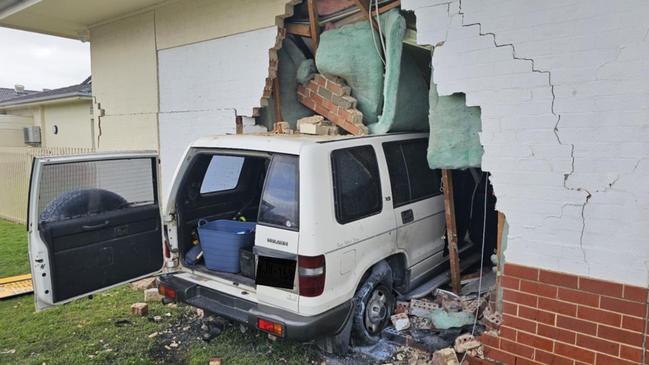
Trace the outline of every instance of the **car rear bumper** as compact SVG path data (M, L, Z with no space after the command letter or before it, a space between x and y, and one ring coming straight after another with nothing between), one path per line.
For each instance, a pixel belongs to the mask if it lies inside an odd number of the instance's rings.
M159 277L160 283L176 291L177 300L202 309L208 312L245 324L255 329L259 318L281 323L285 329L285 338L301 341L306 341L325 336L339 333L351 316L352 302L348 301L321 314L314 316L302 316L294 313L235 297L176 277L172 274L167 274Z

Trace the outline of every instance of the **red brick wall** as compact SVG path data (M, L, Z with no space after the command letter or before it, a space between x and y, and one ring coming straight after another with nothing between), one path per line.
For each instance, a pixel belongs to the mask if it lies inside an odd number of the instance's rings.
M486 346L485 353L489 358L507 364L523 365L530 364L578 365L585 364L608 365L628 365L641 363L645 344L645 327L647 323L647 289L513 264L506 264L501 283L503 290L503 323L499 337L484 335L480 338Z
M355 98L351 97L351 89L341 81L326 77L320 74L316 74L314 78L304 85L298 85L297 89L298 99L305 106L319 114L348 132L355 135L364 135L368 134L368 129L363 123L363 114L356 107L357 102Z

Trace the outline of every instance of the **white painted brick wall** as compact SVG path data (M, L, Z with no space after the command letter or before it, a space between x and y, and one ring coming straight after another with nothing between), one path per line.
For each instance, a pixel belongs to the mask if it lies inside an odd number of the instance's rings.
M504 212L510 225L506 258L510 262L644 286L649 284L649 25L649 3L645 0L460 0L402 0L402 8L416 11L419 43L438 45L433 52L434 79L442 96L463 91L468 104L481 106L483 127L481 141L485 148L483 168L491 172L499 209Z
M254 108L259 106L268 72L269 49L275 46L278 28L274 26L224 37L161 50L158 53L159 85L160 101L159 126L163 204L165 203L175 170L188 145L201 137L208 135L236 134L236 115L252 116ZM245 130L255 129L248 125Z

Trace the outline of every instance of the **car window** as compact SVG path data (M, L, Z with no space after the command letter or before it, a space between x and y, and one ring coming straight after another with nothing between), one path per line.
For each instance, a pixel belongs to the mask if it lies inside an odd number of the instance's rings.
M89 161L47 165L43 166L39 192L39 205L38 209L40 222L54 222L96 214L137 206L148 205L156 203L155 181L153 174L153 160L149 158L124 159Z
M201 194L230 190L236 188L238 184L245 158L241 156L213 155L211 159L201 185L200 190Z
M259 209L258 222L293 230L299 230L299 161L297 156L283 155L273 155L268 174L266 180Z
M336 150L331 153L333 171L335 212L337 221L343 224L378 213L382 210L382 197L379 172L375 152L371 145Z
M391 184L392 198L394 206L398 206L408 202L410 199L411 194L406 165L400 143L389 142L391 143L384 143L383 146Z
M436 195L441 194L441 174L439 170L433 170L429 168L427 160L427 139L417 139L419 140L387 142L383 144L384 151L389 172L393 197L393 203L395 207L430 197Z
M430 197L434 195L441 194L440 183L441 185L441 174L439 170L430 169L427 159L427 146L428 144L426 139L405 142L401 145L403 153L404 159L406 161L409 180L411 193L411 200L418 200Z

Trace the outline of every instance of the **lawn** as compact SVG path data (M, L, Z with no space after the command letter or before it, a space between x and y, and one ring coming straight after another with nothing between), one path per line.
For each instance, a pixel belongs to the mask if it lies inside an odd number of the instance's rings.
M33 296L29 295L0 301L0 363L23 364L195 364L206 365L211 357L221 357L224 365L237 364L299 364L320 363L320 356L313 346L280 341L272 342L256 331L241 332L237 325L228 325L223 333L208 344L199 339L202 320L186 306L163 305L159 303L149 303L149 316L138 317L128 314L131 304L142 301L143 293L126 285L97 295L92 299L83 299L39 313L34 313ZM29 272L25 226L0 220L0 277L25 273Z

